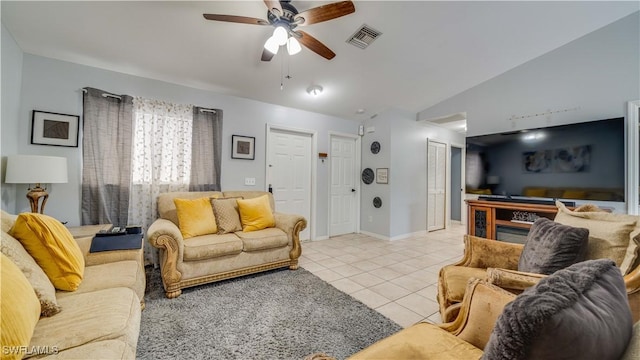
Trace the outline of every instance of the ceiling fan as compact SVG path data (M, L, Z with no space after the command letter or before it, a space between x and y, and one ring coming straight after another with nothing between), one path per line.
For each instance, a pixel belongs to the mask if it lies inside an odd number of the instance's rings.
M330 61L336 54L321 42L303 30L297 30L297 26L305 26L334 19L355 12L353 1L341 1L313 8L305 11L299 12L294 6L290 4L290 0L263 0L267 7L267 20L256 18L232 15L210 14L203 14L204 18L208 20L231 22L275 27L273 36L266 41L261 58L262 61L270 61L277 52L279 47L286 44L290 55L297 53L301 50L300 44Z

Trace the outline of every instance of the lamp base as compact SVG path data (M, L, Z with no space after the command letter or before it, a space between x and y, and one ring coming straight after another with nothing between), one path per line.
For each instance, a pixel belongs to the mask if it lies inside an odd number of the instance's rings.
M30 188L28 193L26 195L29 201L31 208L31 212L36 213L43 213L45 205L47 201L49 195L46 190L46 189L41 187L39 183L33 188ZM39 204L41 197L43 200L40 207Z

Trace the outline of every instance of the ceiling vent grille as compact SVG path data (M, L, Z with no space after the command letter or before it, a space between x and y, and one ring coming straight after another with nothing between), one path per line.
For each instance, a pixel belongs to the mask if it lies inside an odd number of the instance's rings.
M357 30L346 42L355 46L359 48L364 49L370 45L374 40L382 34L381 32L372 28L365 24L363 24L360 29Z

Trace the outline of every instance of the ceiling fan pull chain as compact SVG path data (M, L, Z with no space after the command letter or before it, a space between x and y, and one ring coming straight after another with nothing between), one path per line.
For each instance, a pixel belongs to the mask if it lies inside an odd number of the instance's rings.
M280 89L282 92L284 87L283 82L283 63L284 61L282 55L281 57L281 71L280 78L281 82L280 87Z

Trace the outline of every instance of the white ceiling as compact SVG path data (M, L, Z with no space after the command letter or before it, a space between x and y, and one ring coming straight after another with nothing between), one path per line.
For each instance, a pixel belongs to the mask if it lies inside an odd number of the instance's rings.
M21 2L1 1L1 19L24 52L246 98L357 120L361 120L392 107L416 113L450 97L638 10L638 2L497 2L355 1L356 13L337 19L308 26L303 29L331 48L338 55L330 62L305 48L300 54L290 57L283 50L269 63L261 62L262 45L272 32L272 27L210 21L203 19L203 12L266 18L266 7L262 1L219 1L197 2L186 1L100 2L89 1L55 2ZM364 51L346 43L347 39L364 23L384 33ZM332 1L292 1L300 12ZM312 84L320 84L326 91L319 97L310 97L305 90ZM292 76L280 91L281 67ZM356 109L365 109L364 114L357 114Z

